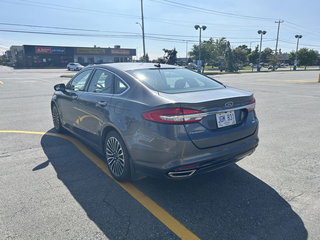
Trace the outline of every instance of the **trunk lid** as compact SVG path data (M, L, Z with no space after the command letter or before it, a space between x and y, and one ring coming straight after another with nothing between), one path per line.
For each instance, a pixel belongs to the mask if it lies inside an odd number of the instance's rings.
M179 103L182 108L200 110L206 114L199 123L190 123L184 124L187 133L191 141L199 148L205 148L218 146L244 138L253 134L256 128L250 123L252 121L247 121L248 111L245 107L253 100L253 94L242 90L226 87L227 88L213 90L183 93L176 94L158 93L162 96L173 102ZM225 112L232 115L235 120L232 125L221 127L219 127L217 118L226 116Z

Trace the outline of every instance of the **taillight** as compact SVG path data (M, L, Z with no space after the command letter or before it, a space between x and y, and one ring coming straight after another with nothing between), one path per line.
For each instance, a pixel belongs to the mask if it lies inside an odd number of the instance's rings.
M203 112L197 110L180 108L168 108L164 109L160 109L147 112L143 113L143 117L147 120L163 123L174 123L178 124L185 123L190 123L199 122L204 117Z
M254 97L249 103L247 109L249 112L252 111L254 111L256 103L256 101Z

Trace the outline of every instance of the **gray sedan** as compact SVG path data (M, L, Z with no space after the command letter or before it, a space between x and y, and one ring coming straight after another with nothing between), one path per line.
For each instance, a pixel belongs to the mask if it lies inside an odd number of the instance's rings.
M186 69L170 65L143 63L113 63L115 64L95 65L84 68L66 84L54 85L55 92L52 98L51 107L54 126L57 132L68 130L104 154L107 166L115 179L122 181L133 179L142 175L159 176L174 179L186 178L220 168L237 161L252 153L258 145L258 120L255 113L255 99L252 93L225 86L221 83L205 76Z

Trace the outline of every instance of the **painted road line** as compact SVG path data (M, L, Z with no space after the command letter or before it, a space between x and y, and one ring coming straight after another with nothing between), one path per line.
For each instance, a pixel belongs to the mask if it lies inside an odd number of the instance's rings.
M44 132L28 131L6 130L0 130L0 133L20 133L24 134L45 135L57 137L67 140L75 146L88 158L94 163L106 174L111 178L127 192L136 200L141 204L152 214L161 222L180 238L188 240L196 240L201 239L193 233L182 224L154 201L129 182L123 183L116 181L111 175L105 163L98 156L91 152L91 151L75 138L61 134L56 133Z
M316 81L312 80L289 80L273 79L256 79L256 81L263 81L278 82L290 82L305 83L312 83L312 82L316 83Z

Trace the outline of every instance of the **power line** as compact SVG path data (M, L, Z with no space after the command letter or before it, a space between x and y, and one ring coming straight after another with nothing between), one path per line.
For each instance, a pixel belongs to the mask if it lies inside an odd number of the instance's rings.
M290 25L287 27L289 27L296 30L304 33L308 33L308 34L313 36L316 35L320 36L320 32L315 31L311 31L311 30L304 27L298 24L296 24L288 21L286 22Z
M100 14L109 16L112 15L117 16L122 18L125 17L125 18L138 19L141 17L137 15L136 15L121 13L117 11L105 11L94 9L86 9L77 7L58 4L46 3L44 3L36 1L24 0L25 1L17 0L15 0L19 2L4 0L1 1L3 2L15 5L20 5L33 6L37 7L50 9L59 10L70 12L71 9L73 13L74 12L85 12L93 14ZM145 19L146 19L150 22L164 23L167 24L185 27L190 27L190 25L188 24L181 24L181 19L173 20L175 19L170 19L154 17L150 17L146 16ZM209 26L231 26L225 24L203 23ZM231 25L238 28L250 28L250 26L246 25ZM186 21L184 18L183 22L185 23L189 23L193 26L194 21ZM230 29L228 30L231 31L241 31L238 29L234 30Z
M102 32L113 33L128 34L132 34L139 35L139 33L133 32L112 31L97 29L92 29L76 28L66 27L54 26L40 25L28 24L14 23L10 23L0 22L0 25L11 26L23 27L38 28L51 29L68 30L75 31L94 32ZM188 38L197 38L197 36L193 35L185 35L171 34L151 33L146 33L146 35L151 36L164 36L169 37ZM242 39L255 40L259 38L256 38L236 37L227 37L225 38L232 39ZM210 36L213 38L221 38L221 36ZM208 36L204 36L204 38L209 38Z
M149 0L152 1L157 2L159 3L168 5L182 8L191 10L195 10L211 14L215 14L225 16L237 18L247 19L264 20L276 20L273 18L261 17L245 15L238 14L227 12L214 10L212 9L204 8L196 6L183 3L181 3L169 0Z
M59 32L38 31L17 30L7 29L0 29L0 32L20 33L29 34L50 35L64 36L79 37L98 37L107 38L105 37L114 38L125 38L138 39L142 36L138 34L124 34L120 35L112 34L91 34L79 33ZM197 43L197 41L196 40L188 39L181 39L165 37L154 36L146 35L146 38L153 40L171 42L185 43L186 42ZM230 43L247 43L247 41L234 41L236 42L231 41ZM272 40L264 40L267 41L274 41L274 39L270 39ZM258 40L256 41L250 41L253 42L258 42Z
M32 31L16 30L4 29L0 29L0 32L21 33L26 34L30 34L51 35L61 36L82 37L88 37L107 38L105 37L114 38L122 38L139 39L141 36L137 34L129 35L130 34L125 35L105 34L87 34L79 33L57 32L48 32ZM189 39L180 39L163 37L151 36L146 35L146 38L153 41L176 42L174 43L184 43L188 42L193 43L197 43L197 41ZM235 44L245 44L249 42L245 41L230 41L230 43ZM301 44L301 46L311 47L315 47L320 48L320 45L308 44ZM278 41L290 44L295 45L295 43L288 41L282 40ZM274 40L276 39L272 39L268 40L263 40L266 42L276 41ZM252 42L260 42L258 41L249 41Z
M37 1L27 0L15 0L19 2L4 0L1 1L11 4L27 5L58 10L68 11L72 10L72 12L78 11L79 12L86 12L94 14L112 15L122 17L137 19L140 17L138 15L126 14L113 11L107 11L95 9L89 9L72 6L60 5L62 4L45 3ZM246 19L265 20L273 20L273 18L261 17L251 16L232 13L228 12L218 11L211 9L203 8L187 4L177 2L170 0L149 0L159 3L187 9L192 10L196 10L201 12L210 13L221 15ZM174 25L186 27L191 27L186 24L177 23L180 21L178 20L173 20L161 18L151 17L145 17L148 21L155 22L159 22ZM314 31L309 31L303 26L290 21L285 21L293 27L300 29L301 32L306 32L312 34L320 34L320 32ZM237 27L248 28L248 26L237 25ZM208 23L203 23L209 26L216 24ZM234 30L228 29L230 31L242 31L238 29ZM186 23L185 19L183 22ZM231 26L236 26L235 24Z
M312 44L298 44L302 46L315 47L320 47L320 45ZM284 40L279 40L279 41L294 45L296 45L296 43Z
M88 12L97 14L110 15L114 15L123 17L138 18L140 17L137 15L126 14L122 13L118 13L114 11L106 11L94 9L90 9L82 8L74 6L70 6L57 4L38 2L39 1L21 0L15 0L19 2L17 2L2 0L4 2L16 5L17 4L21 5L26 5L39 7L57 10L61 10L70 12L71 9L73 13L74 12Z
M0 32L21 33L30 34L51 35L63 36L67 36L80 37L78 36L85 37L98 37L107 38L105 37L114 38L128 38L137 39L141 37L139 34L128 34L124 35L106 34L90 34L78 33L58 32L54 32L34 31L18 30L4 29L0 29ZM193 42L197 42L197 41L189 39L183 39L185 40L179 39L162 37L152 36L146 36L146 38L153 40L163 41L172 42L178 42L183 43L186 41Z

